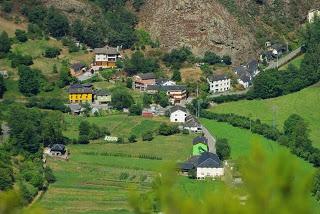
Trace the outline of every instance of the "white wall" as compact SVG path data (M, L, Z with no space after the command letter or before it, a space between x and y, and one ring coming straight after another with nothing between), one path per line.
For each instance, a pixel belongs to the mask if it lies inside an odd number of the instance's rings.
M308 19L309 23L312 23L313 22L315 17L318 16L316 17L320 17L320 11L318 10L313 10L315 11L310 11L308 14Z
M184 123L185 121L186 116L187 118L187 113L183 111L179 110L176 111L170 114L170 120L171 122Z
M217 93L226 91L230 90L231 85L231 81L230 79L215 81L210 81L208 78L207 82L208 81L210 88L210 92Z
M198 166L196 175L197 179L202 179L208 177L212 177L212 178L216 177L220 177L224 175L224 168L199 168Z
M249 83L248 82L244 82L240 79L238 79L238 83L242 85L243 85L244 88L248 88L249 87Z

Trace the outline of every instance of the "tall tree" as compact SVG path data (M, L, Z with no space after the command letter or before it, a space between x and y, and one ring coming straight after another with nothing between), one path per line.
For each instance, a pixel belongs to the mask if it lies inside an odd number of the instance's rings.
M2 98L4 93L6 89L4 79L2 75L0 73L0 98Z
M2 54L3 55L9 52L11 48L11 43L7 33L4 30L0 35L0 59Z
M50 7L48 12L47 19L47 27L50 34L55 37L62 37L66 35L69 31L69 22L66 16L60 13L55 9L52 7Z
M40 91L40 74L38 70L31 69L31 68L24 65L20 65L18 69L19 77L19 88L20 92L24 94L26 96L30 96L38 94Z

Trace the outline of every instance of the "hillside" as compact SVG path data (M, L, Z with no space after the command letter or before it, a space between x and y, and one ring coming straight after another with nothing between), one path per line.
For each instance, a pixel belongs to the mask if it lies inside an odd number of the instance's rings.
M247 100L235 102L228 103L219 105L211 109L212 111L220 113L234 113L259 119L265 123L272 124L273 117L275 118L276 124L278 128L282 129L283 123L291 114L298 114L304 118L307 122L311 131L310 135L313 142L316 147L320 147L319 120L314 119L320 117L319 110L320 97L319 95L320 89L319 84L314 86L307 88L299 92L284 96L276 98L263 100L253 100L251 101ZM275 109L275 114L273 114L273 109Z

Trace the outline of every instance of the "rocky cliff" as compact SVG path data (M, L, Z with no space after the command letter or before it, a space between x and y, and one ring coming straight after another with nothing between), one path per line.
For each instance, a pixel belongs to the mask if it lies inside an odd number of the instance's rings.
M216 0L146 0L144 6L139 14L140 26L149 31L152 37L159 40L163 48L170 49L183 46L187 46L191 47L194 53L201 55L208 50L213 51L221 55L231 55L234 60L238 61L246 60L256 55L256 44L254 36L248 32L245 26L241 26L235 18Z

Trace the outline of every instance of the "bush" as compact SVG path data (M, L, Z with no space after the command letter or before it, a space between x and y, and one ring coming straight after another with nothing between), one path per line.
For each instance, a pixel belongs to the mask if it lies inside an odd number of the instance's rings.
M11 1L5 0L2 5L2 10L7 13L8 13L12 12L13 6L13 2Z
M15 34L18 41L23 42L23 43L27 41L28 39L26 31L18 29L15 31Z
M231 152L231 148L229 144L227 139L218 139L216 143L216 148L217 152L216 150L218 157L219 155L220 160L226 160L230 158Z
M119 177L120 180L127 180L129 178L129 174L126 172L122 172Z
M44 172L46 181L49 183L54 183L56 180L56 178L53 173L52 169L47 166L47 167L44 168Z
M130 106L129 111L130 115L141 115L142 113L142 106L138 104L134 104Z
M165 123L162 123L160 126L158 131L160 135L168 136L171 135L175 134L180 132L179 129L177 125L169 125Z
M207 52L206 51L203 59L203 62L207 63L211 65L213 65L221 62L221 58L219 56L212 52L208 51Z
M128 140L130 143L134 143L137 142L137 138L136 135L133 134L129 136L131 137L128 138Z
M89 144L89 137L85 135L79 135L78 143L81 144Z
M55 47L49 47L47 48L46 48L44 53L44 57L49 58L54 58L58 56L59 54L60 56L60 49Z
M10 53L9 58L11 61L11 67L14 68L15 68L21 65L29 66L33 64L33 62L32 57L28 55L15 54L11 54Z
M236 94L232 95L225 95L211 98L211 102L212 101L219 104L222 103L230 102L235 101L244 100L242 99L247 99L247 95L245 94Z
M142 134L142 140L145 141L152 141L153 139L153 135L151 131L149 131Z
M118 144L124 144L124 140L123 137L119 137L117 141Z

